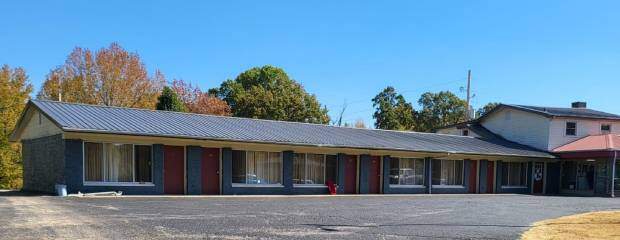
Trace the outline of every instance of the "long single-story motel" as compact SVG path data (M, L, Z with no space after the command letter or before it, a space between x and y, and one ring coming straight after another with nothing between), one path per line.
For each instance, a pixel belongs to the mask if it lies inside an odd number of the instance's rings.
M56 184L65 184L69 193L83 192L122 191L126 194L175 194L208 195L225 194L328 194L327 183L335 183L339 194L492 193L560 194L562 179L562 159L559 155L513 142L497 136L485 137L350 128L311 124L217 116L34 100L30 100L10 140L22 143L24 190L53 192ZM613 186L612 182L596 192L608 196ZM606 175L613 182L610 159ZM610 153L606 152L599 157L608 159Z

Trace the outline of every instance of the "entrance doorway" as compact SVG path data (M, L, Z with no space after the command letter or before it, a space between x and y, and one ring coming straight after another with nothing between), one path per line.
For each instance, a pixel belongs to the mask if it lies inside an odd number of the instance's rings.
M570 161L566 161L562 162L561 169L561 188L562 192L564 192L587 195L591 195L594 193L596 174L596 166L595 162L586 160L582 160Z
M345 174L344 193L347 194L356 194L357 192L357 156L355 155L346 155L345 160Z
M533 177L533 193L536 194L542 194L544 190L544 180L545 164L541 162L536 162L535 164L534 162Z
M219 164L219 148L203 148L201 167L202 166L201 172L202 178L202 193L210 195L218 195L220 192L220 177L219 173L220 169Z
M478 168L478 161L472 160L470 165L469 182L469 193L476 193L477 185L477 180L478 172L477 174Z
M486 177L486 191L483 193L494 193L495 172L494 169L495 169L495 165L493 161L489 161L487 162Z
M379 156L372 156L371 158L370 167L369 180L368 178L369 184L369 193L372 194L379 194L380 192L380 184L381 176L380 171L381 167L380 166L381 160Z
M185 176L184 165L185 167L184 158L184 147L180 146L169 146L165 145L164 148L164 170L163 168L164 176L164 194L184 194L185 186L184 180Z

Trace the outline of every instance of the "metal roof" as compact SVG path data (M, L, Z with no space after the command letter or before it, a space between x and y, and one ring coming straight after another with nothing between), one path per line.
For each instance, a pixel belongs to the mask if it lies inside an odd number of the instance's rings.
M586 118L603 119L607 119L620 120L620 115L613 114L595 110L586 108L570 108L548 107L531 106L523 105L515 105L503 104L506 106L514 108L528 111L541 114L546 116L553 117L571 117Z
M502 139L480 139L472 137L427 133L350 128L316 124L217 116L197 114L92 105L36 100L31 100L27 106L35 106L66 132L86 132L185 138L297 145L387 150L396 150L422 152L437 152L484 155L519 156L548 158L554 158L552 154Z
M561 153L562 152L571 152L594 151L616 151L620 150L620 135L614 134L604 134L602 135L595 135L587 136L554 149L553 152Z

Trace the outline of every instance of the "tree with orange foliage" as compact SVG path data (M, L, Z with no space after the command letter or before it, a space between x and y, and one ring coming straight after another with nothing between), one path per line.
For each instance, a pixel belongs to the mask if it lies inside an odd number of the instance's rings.
M77 46L67 58L65 64L50 71L37 97L42 99L112 106L144 108L153 109L156 103L161 89L165 83L165 77L157 70L153 76L148 75L146 68L138 54L128 52L117 43L113 43L107 48L103 48L95 52Z
M203 91L198 87L184 81L180 79L175 79L172 83L172 88L183 102L188 111L194 113L216 115L227 116L231 116L231 111L229 105L224 101Z

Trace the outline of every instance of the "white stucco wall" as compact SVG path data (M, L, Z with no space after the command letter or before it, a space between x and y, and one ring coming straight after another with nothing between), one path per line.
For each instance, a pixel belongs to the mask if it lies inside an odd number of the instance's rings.
M550 126L549 149L551 150L571 142L590 135L598 135L602 134L601 129L600 130L602 124L611 124L611 133L620 134L620 121L602 120L574 119L568 118L555 118L551 120ZM576 136L566 136L566 122L576 122Z
M543 150L549 150L549 135L550 119L546 117L524 111L504 108L488 116L482 120L481 125L483 126L492 132L501 136L505 139Z

